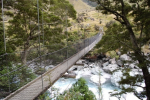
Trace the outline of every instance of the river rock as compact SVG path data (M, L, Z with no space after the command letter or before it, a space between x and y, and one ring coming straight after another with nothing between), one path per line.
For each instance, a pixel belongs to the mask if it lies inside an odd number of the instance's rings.
M50 69L56 66L52 65L48 65L50 66L46 66L45 69L46 70Z
M109 60L110 64L116 64L116 61L114 57L113 59L111 59Z
M117 60L116 62L119 67L122 67L123 66L123 62L121 60Z
M91 74L98 75L100 75L98 74L102 71L98 68L100 67L94 67L96 68L91 68Z
M102 61L104 62L108 62L109 60L109 58L103 58Z
M98 75L92 75L90 79L92 82L99 84L101 83L102 84L106 82L106 79L105 78Z
M67 71L71 71L79 69L77 68L79 67L74 65Z
M131 86L127 84L121 85L119 83L121 80L121 78L126 79L126 76L123 76L123 72L122 74L123 70L119 70L115 72L114 72L111 77L111 83L115 86L122 88L122 87L126 88L126 89L130 87ZM130 76L134 76L140 73L136 72L138 71L133 70L132 69L129 73ZM136 70L137 70L137 69L136 68ZM137 82L137 84L138 84L138 83ZM140 86L140 83L139 84Z
M119 87L119 83L118 83L121 79L121 78L123 75L121 71L122 70L117 70L119 71L114 72L111 77L111 83L115 86Z
M84 62L85 64L85 60L81 59L79 60L74 64L79 65L83 65Z
M113 73L111 72L115 70L118 69L119 66L116 64L110 64L107 66L103 67L103 70L107 73Z
M102 67L102 64L103 63L99 62L97 63L99 67Z
M129 68L134 69L135 68L139 68L134 64L133 63L129 65Z
M131 58L126 54L124 54L120 56L120 60L131 60Z
M94 68L95 66L95 64L93 63L89 65L89 67Z
M104 67L105 67L109 65L109 62L106 62L101 65Z

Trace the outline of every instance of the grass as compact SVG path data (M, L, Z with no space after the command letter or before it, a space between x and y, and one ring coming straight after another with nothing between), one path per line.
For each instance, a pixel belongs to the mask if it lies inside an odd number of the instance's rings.
M145 45L142 47L142 51L145 53L150 53L149 45Z
M106 30L105 26L107 22L110 22L108 21L113 20L113 15L109 15L106 17L107 16L103 14L99 11L97 11L96 12L95 7L91 7L91 6L86 4L86 3L81 0L67 0L72 4L73 4L74 7L77 12L78 13L82 13L83 10L85 14L86 13L88 14L86 15L90 18L94 18L94 21L89 19L88 19L81 23L82 24L86 25L89 24L90 24L90 33L97 32L97 30L96 32L94 26L96 25L102 27L104 27L104 30ZM72 28L71 32L76 31L78 31L78 27L74 27L76 28ZM70 22L76 23L77 25L77 22L76 21L71 19ZM101 25L99 22L101 18L102 22ZM82 8L82 12L81 10Z
M68 0L74 7L77 12L80 13L87 10L89 11L94 8L88 5L84 2L81 0Z

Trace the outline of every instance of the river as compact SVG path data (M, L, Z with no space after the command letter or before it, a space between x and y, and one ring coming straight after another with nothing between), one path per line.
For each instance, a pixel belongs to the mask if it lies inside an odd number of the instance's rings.
M115 90L121 91L120 90L118 87L116 87L112 84L110 79L111 75L105 72L104 72L102 68L98 68L100 67L96 65L98 64L92 64L95 66L92 68L88 68L86 67L85 69L85 67L80 70L74 71L77 75L75 79L73 78L61 78L57 81L56 81L52 87L53 87L57 88L59 93L63 93L65 91L63 90L68 90L72 85L74 83L81 77L83 77L87 82L87 84L89 88L95 95L97 99L98 100L99 100L99 95L98 88L99 84L98 86L99 77L98 72L96 75L97 70L99 69L101 73L100 77L101 81L101 84L103 100L117 100L119 99L115 97L111 97L109 92L113 92ZM125 95L124 95L121 100L131 100L132 97L133 99L134 100L140 100L136 97L135 97L133 93L129 93ZM93 68L95 71L96 72L93 72ZM48 90L51 91L51 89ZM96 74L93 74L94 73Z

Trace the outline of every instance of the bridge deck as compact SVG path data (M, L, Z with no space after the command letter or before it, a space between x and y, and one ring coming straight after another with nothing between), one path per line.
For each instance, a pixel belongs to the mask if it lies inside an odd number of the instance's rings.
M84 48L84 49L80 51L76 54L66 60L52 69L43 74L41 78L41 76L38 77L34 80L22 87L16 91L12 93L3 100L32 100L34 99L42 93L46 91L49 87L53 85L53 83L59 79L74 63L87 53L100 41L102 35L100 34L98 34L95 39L95 41L88 46ZM42 83L42 79L43 77L43 81Z

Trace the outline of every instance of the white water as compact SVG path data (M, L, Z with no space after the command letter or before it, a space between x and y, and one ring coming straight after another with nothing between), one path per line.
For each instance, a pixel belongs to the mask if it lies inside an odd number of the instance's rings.
M66 78L61 78L52 86L59 89L59 93L63 93L64 91L69 89L72 85L74 83L81 77L83 77L87 82L87 84L89 88L96 96L97 100L99 100L99 96L98 87L99 78L98 74L96 75L91 74L91 73L93 69L93 67L92 69L88 68L84 68L84 69L79 70L81 71L75 71L76 75L77 73L76 79L69 78L65 79ZM115 90L121 91L120 90L119 88L112 85L110 79L111 75L106 73L101 69L100 68L101 74L101 84L103 85L101 85L103 97L103 100L119 100L115 97L111 97L109 93L109 92L113 92ZM132 100L139 100L133 93L129 93L125 95L120 99L123 100L131 100L132 97ZM95 73L96 73L98 66L94 68L95 69Z

